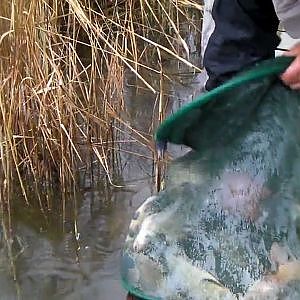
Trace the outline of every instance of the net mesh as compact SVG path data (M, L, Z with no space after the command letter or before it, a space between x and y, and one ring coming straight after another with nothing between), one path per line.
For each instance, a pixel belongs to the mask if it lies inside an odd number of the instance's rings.
M194 150L170 164L165 190L146 200L136 212L132 220L122 254L121 274L124 287L133 294L144 299L294 299L300 298L299 282L300 266L298 259L300 252L299 236L300 230L300 193L298 181L300 173L300 133L298 129L300 110L300 97L298 93L287 88L279 81L278 76L291 62L291 58L283 57L267 61L238 76L231 81L194 101L167 119L157 131L156 139L160 143L169 142L188 145Z

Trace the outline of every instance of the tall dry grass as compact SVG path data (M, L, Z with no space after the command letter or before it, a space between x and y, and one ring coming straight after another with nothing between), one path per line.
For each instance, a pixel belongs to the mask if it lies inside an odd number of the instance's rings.
M42 200L41 186L46 190L56 181L63 190L74 182L79 168L91 165L95 157L109 181L113 184L113 171L117 154L115 150L119 134L126 125L140 143L154 150L151 140L126 124L120 115L124 108L123 93L124 69L128 69L135 73L144 86L155 93L160 92L140 74L141 67L163 76L162 66L153 67L153 57L172 57L188 65L188 46L180 31L179 23L183 20L193 25L188 16L188 9L201 9L201 5L189 0L158 1L144 0L109 1L85 0L14 0L0 2L0 137L1 165L0 170L1 204L10 207L9 200L16 184L29 204L28 192L36 193L40 201L40 208L44 210L49 208L50 204ZM159 112L159 118L163 119L163 111ZM28 186L27 182L34 182Z

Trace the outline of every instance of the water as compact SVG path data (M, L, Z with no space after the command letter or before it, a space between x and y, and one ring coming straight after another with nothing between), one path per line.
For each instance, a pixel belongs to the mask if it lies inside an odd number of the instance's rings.
M16 199L12 217L12 241L13 268L6 252L5 241L2 229L0 239L0 300L30 299L34 300L85 299L110 300L125 299L126 295L120 283L120 252L124 242L133 213L147 197L153 194L152 161L152 154L148 148L134 143L129 143L122 146L124 150L140 154L138 156L125 152L121 153L121 169L117 183L125 187L121 188L108 187L107 183L99 181L98 186L90 188L88 179L68 203L66 217L59 208L44 216L38 208L30 207L26 209L22 198ZM142 132L152 134L152 115L148 111L157 111L156 102L157 96L140 88L140 84L135 77L128 75L126 81L126 103L128 111L128 122L135 128ZM190 101L195 95L200 93L201 85L201 80L191 74L182 78L175 73L173 83L165 82L165 91L170 103L170 109L176 109L186 101ZM77 236L74 227L74 221L75 205L77 209L76 226L78 231ZM176 148L172 155L182 154L182 149ZM154 85L160 85L157 78L150 78ZM57 206L62 207L57 196ZM177 65L173 69L178 73ZM15 272L16 280L12 279Z
M13 243L17 279L15 283L9 273L9 263L3 251L0 255L1 264L0 271L1 299L99 299L103 300L114 299L125 299L125 293L120 286L119 277L119 255L132 213L143 199L150 193L150 183L148 179L136 181L128 189L119 189L105 195L99 190L90 190L82 193L82 204L78 211L77 223L80 236L76 241L72 224L67 221L64 227L65 233L62 232L61 217L55 216L46 222L37 211L21 210L26 216L18 215L14 217L14 233L15 239Z

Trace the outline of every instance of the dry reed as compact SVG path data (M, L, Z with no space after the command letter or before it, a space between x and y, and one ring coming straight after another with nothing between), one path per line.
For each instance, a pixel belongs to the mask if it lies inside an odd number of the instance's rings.
M155 93L160 92L139 73L142 67L163 77L162 64L156 68L152 67L153 57L172 57L191 66L188 60L188 47L179 30L180 18L189 21L187 11L192 8L201 10L201 6L191 0L157 1L144 0L110 1L74 0L14 0L0 2L0 145L1 165L0 170L1 200L9 208L10 204L9 199L17 182L26 201L29 203L27 182L35 182L28 189L37 195L41 210L49 209L51 204L42 200L41 186L46 189L54 182L58 182L63 191L71 184L75 182L78 169L92 164L96 158L109 181L113 185L113 171L117 154L115 145L118 141L119 134L127 124L121 117L121 113L124 109L123 94L124 68L131 70L144 85ZM127 127L141 144L154 150L151 139L129 126ZM160 105L159 118L163 117L162 105Z

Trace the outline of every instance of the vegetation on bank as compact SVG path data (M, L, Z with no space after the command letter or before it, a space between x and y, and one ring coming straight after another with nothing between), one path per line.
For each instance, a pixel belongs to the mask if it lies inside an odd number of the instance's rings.
M163 59L172 57L189 65L188 58L189 48L180 29L180 22L186 22L191 26L195 26L189 15L189 10L202 10L201 5L194 0L161 0L157 1L143 0L15 0L0 2L0 151L1 161L0 170L1 202L9 205L9 198L17 184L27 203L30 202L27 182L35 182L29 188L31 192L40 195L41 187L48 188L56 182L63 190L74 183L80 167L88 169L96 158L107 179L113 184L112 174L118 151L118 139L126 126L136 140L154 151L151 139L142 135L123 120L124 102L123 87L125 70L133 71L146 88L155 93L160 93L141 73L141 68L163 76ZM160 104L159 119L163 119L163 108ZM40 201L41 209L47 209L47 203Z

